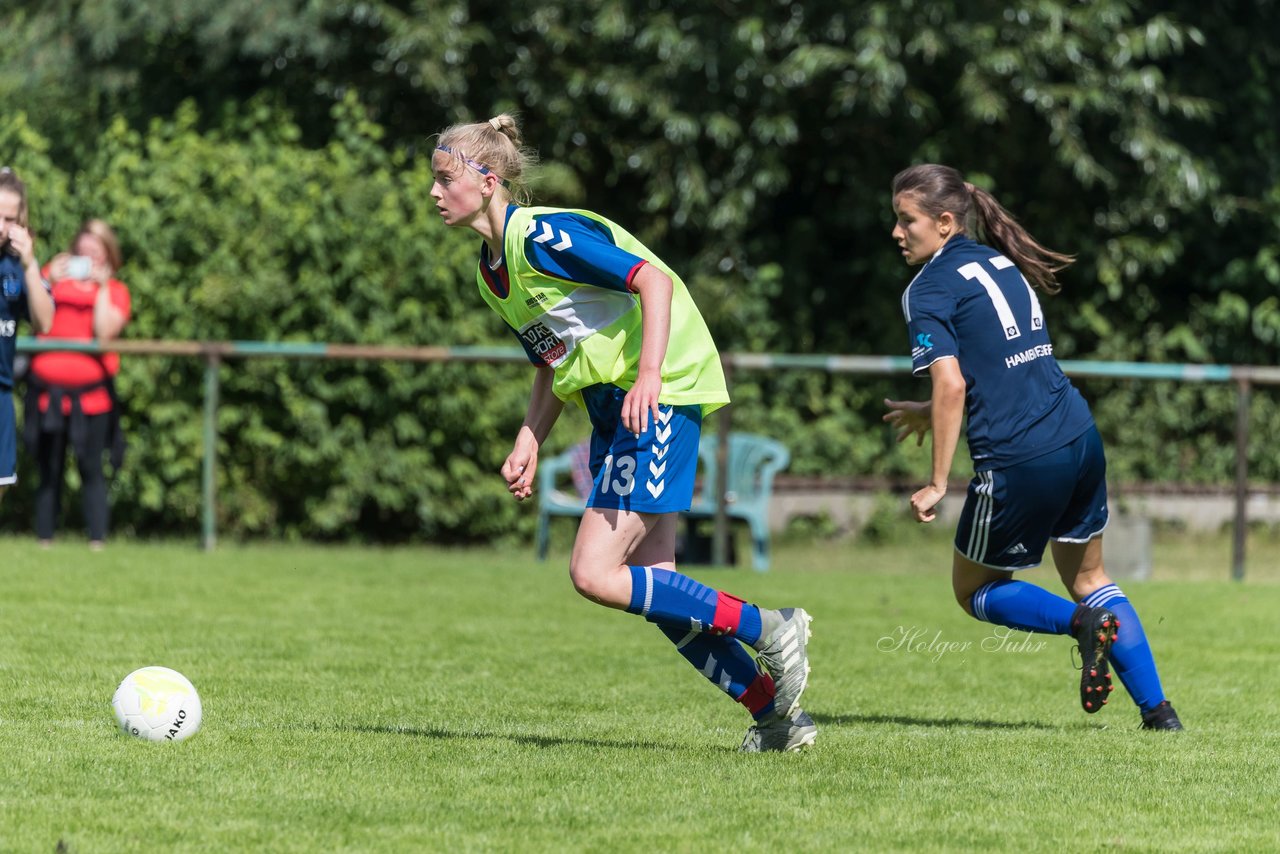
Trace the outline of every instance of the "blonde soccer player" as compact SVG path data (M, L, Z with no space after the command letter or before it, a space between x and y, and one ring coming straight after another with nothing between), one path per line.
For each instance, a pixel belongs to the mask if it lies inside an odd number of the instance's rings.
M511 329L536 367L527 414L501 471L512 496L523 501L533 493L540 449L567 401L584 407L592 424L591 453L592 488L572 552L569 575L577 592L593 602L640 616L657 625L678 650L707 679L747 709L754 721L740 749L749 752L798 750L816 740L817 727L798 702L808 680L809 615L802 609L769 610L703 585L675 569L676 516L691 505L702 419L729 400L716 346L694 302L678 275L622 227L593 211L529 206L522 187L533 160L513 116L501 115L484 122L455 125L441 132L431 161L435 179L431 193L445 225L473 230L481 239L476 279L481 297Z

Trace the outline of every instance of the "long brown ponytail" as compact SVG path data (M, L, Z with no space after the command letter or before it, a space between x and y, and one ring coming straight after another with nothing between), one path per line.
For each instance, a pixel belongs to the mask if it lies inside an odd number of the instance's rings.
M972 231L979 240L993 247L1012 260L1032 286L1052 295L1060 290L1055 274L1074 262L1075 256L1051 250L1041 244L988 192L964 181L959 172L951 167L935 164L921 164L902 171L893 180L893 195L907 194L913 197L923 212L934 218L950 211L956 218L960 232Z

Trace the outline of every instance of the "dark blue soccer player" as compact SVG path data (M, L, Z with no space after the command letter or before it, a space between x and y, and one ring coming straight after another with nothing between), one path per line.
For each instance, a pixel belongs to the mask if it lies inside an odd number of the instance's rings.
M34 252L34 240L27 227L27 201L25 187L12 170L0 167L0 499L10 484L16 483L16 448L17 430L12 399L14 362L18 320L29 317L36 333L47 332L52 325L54 305Z
M917 520L930 523L945 493L962 423L967 414L967 438L975 470L956 531L952 587L961 606L977 619L1022 630L1075 636L1082 652L1081 703L1086 712L1098 712L1111 690L1109 659L1141 712L1143 729L1179 730L1183 727L1163 691L1150 648L1135 609L1103 569L1102 533L1108 521L1104 448L1087 404L1057 365L1036 290L1057 293L1055 274L1075 259L1042 247L990 194L968 183L951 167L927 164L901 171L893 181L894 237L909 265L924 265L903 294L902 307L909 328L914 373L930 375L933 391L929 402L888 401L886 420L899 428L898 441L933 430L931 480L910 499ZM1074 602L1012 577L1017 570L1038 566L1048 544L1057 569ZM976 231L990 246L968 236Z

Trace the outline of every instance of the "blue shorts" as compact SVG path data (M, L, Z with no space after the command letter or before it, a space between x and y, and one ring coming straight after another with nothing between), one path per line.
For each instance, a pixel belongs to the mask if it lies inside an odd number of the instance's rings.
M1091 428L1065 447L1005 469L979 472L970 483L955 537L955 550L976 563L1000 570L1017 570L1039 566L1049 539L1082 544L1101 534L1108 521L1105 455L1096 426Z
M583 389L583 396L592 425L590 468L594 485L586 503L587 507L620 509L638 513L661 514L688 510L692 503L701 429L701 407L697 405L675 406L660 404L657 420L650 414L648 430L638 438L621 424L621 407L626 391L616 386L603 384Z
M16 418L11 391L0 391L0 486L5 486L13 484L17 481L16 468L17 458L16 451L17 437Z

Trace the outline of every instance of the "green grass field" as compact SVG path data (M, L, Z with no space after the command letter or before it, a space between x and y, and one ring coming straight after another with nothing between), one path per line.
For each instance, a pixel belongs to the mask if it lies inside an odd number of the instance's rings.
M223 546L208 556L187 545L116 544L98 555L71 541L45 552L24 539L0 539L0 757L0 851L216 851L993 850L1250 851L1280 849L1280 709L1276 702L1280 546L1265 536L1251 543L1249 582L1230 583L1225 539L1161 538L1153 581L1123 583L1144 618L1168 690L1189 730L1181 734L1139 732L1137 712L1121 693L1096 717L1078 710L1069 640L1017 634L1001 645L993 628L964 616L950 600L947 539L916 535L893 547L780 545L773 572L693 568L699 580L767 605L803 604L813 613L812 678L804 704L822 728L817 744L804 754L739 755L748 716L690 669L653 625L582 601L569 587L562 556L541 566L521 551ZM147 744L117 734L108 702L118 680L147 663L178 668L200 688L205 710L202 731L181 744ZM1037 569L1029 579L1049 585L1049 572Z

